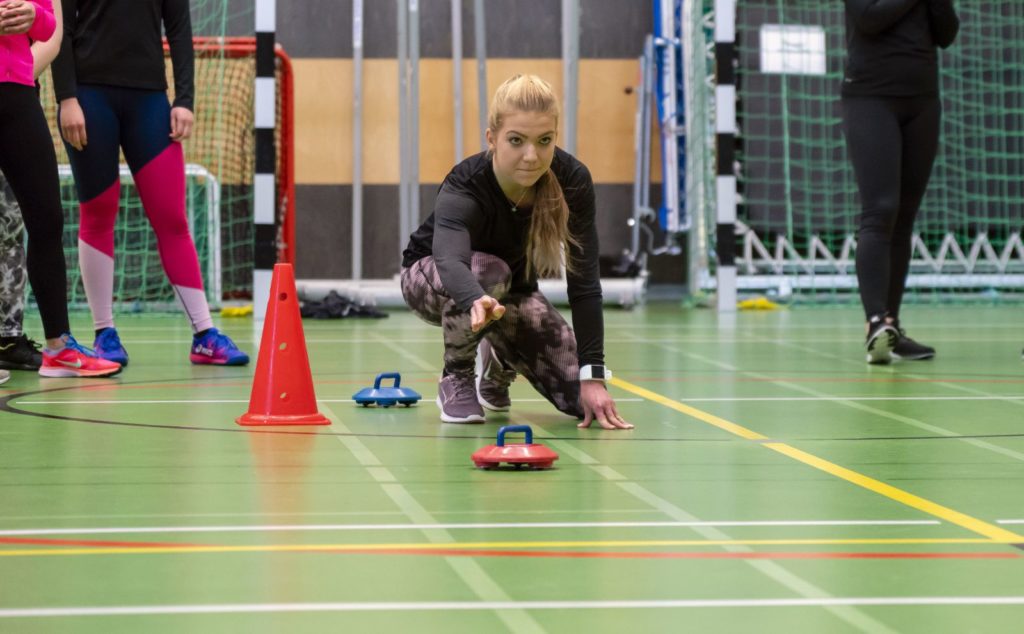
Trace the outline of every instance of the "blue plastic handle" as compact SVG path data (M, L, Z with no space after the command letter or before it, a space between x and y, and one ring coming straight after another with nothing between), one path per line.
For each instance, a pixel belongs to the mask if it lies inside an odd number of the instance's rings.
M394 380L394 388L398 388L400 385L400 374L396 372L389 373L384 373L378 374L375 380L374 385L374 389L380 389L380 384L383 378L384 379L390 378Z
M532 444L532 429L527 425L513 425L509 426L504 426L499 429L497 435L497 446L504 446L504 437L507 432L521 432L525 433L525 444Z

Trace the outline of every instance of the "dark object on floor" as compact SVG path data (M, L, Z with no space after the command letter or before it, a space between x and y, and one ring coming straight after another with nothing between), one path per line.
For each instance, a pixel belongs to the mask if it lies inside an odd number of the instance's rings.
M371 306L359 305L348 298L340 296L336 291L330 291L322 301L303 301L300 306L301 316L305 318L323 319L357 317L366 318L385 318L389 316Z

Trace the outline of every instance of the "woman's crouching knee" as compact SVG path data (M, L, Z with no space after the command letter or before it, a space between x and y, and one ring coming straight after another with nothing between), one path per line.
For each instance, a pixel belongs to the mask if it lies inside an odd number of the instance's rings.
M508 264L499 257L486 253L474 252L472 258L472 271L477 280L488 295L497 299L503 298L508 292L511 282L511 270Z

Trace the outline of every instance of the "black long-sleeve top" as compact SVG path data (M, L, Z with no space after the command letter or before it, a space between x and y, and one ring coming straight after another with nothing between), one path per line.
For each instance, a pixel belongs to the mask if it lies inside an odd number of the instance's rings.
M959 29L959 20L951 0L845 0L847 58L842 87L842 96L931 96L939 93L937 47L945 48L952 44Z
M477 251L495 255L507 263L512 273L510 293L530 293L538 289L536 274L526 275L526 246L531 210L521 209L515 211L498 183L490 160L483 152L470 157L457 164L445 178L434 205L434 211L411 236L403 255L403 267L407 267L426 256L433 255L444 289L460 308L469 311L474 301L486 294L470 270L472 252ZM551 169L562 188L569 210L569 230L579 244L568 249L575 269L567 275L568 291L580 365L604 363L602 299L599 269L595 195L591 175L584 164L563 150L556 148Z
M161 30L165 29L172 61L175 87L174 106L193 109L194 85L194 57L188 0L62 0L64 31L60 52L51 66L57 100L76 97L78 84L102 85L157 90L167 90Z

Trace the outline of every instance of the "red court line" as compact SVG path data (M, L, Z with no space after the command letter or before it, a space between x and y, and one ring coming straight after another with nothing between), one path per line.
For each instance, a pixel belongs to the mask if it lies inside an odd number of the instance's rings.
M582 551L542 551L435 549L403 548L399 549L348 550L338 551L332 550L316 551L349 554L433 555L440 556L550 558L629 559L910 559L1018 559L1024 556L1016 553L922 552L717 552L604 552Z
M573 559L743 559L897 559L910 560L933 559L1015 559L1024 558L1024 553L1003 552L862 552L794 551L732 552L672 552L586 551L469 549L442 549L409 547L388 549L319 549L305 552L324 552L342 554L459 556L468 557L564 558ZM23 545L115 547L134 548L144 551L149 548L217 548L218 545L203 545L188 543L134 542L99 540L76 540L36 538L0 537L0 544Z
M193 544L149 542L132 542L97 540L75 540L34 538L0 537L0 544L25 545L68 546L122 547L126 547L143 549L148 548L187 547Z

